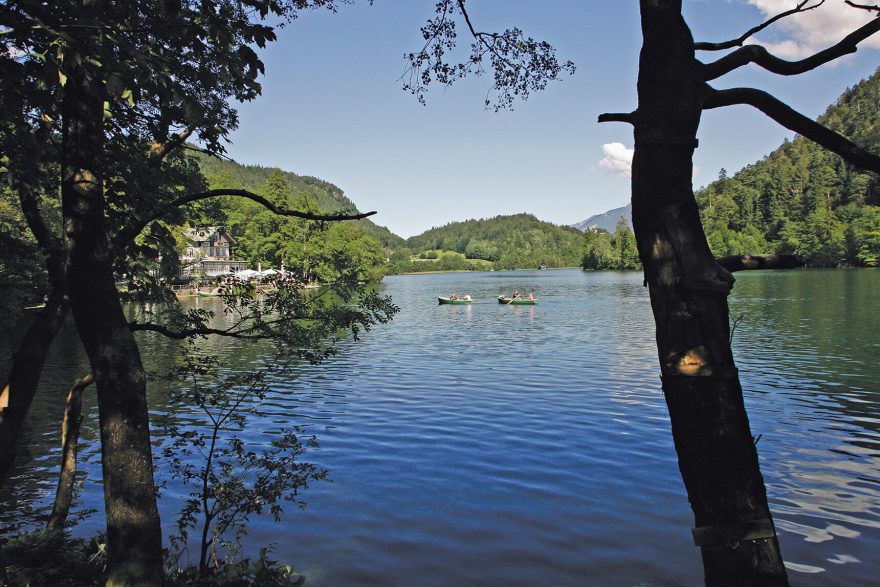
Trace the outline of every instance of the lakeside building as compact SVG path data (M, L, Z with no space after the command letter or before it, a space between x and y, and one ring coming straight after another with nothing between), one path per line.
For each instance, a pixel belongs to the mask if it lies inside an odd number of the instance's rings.
M186 239L186 248L181 258L181 272L183 276L191 277L197 275L207 277L215 277L245 270L248 266L246 261L231 260L232 249L236 243L235 239L221 227L214 226L187 229L183 232Z

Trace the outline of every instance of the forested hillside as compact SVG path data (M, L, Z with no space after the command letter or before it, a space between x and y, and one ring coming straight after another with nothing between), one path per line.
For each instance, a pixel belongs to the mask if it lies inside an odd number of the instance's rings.
M570 227L563 227L541 221L531 214L518 214L484 219L450 223L438 228L433 228L419 235L407 239L404 246L395 256L395 260L404 261L407 255L417 255L426 251L452 251L463 254L468 258L490 261L495 269L537 268L543 265L550 267L574 267L580 264L582 252L581 233ZM402 271L399 262L395 270Z
M307 195L313 206L326 213L343 212L355 212L357 208L341 189L333 184L310 176L303 176L269 167L254 165L243 165L233 161L210 157L196 153L200 168L210 186L244 189L258 193L266 184L273 172L280 172L294 195ZM396 247L402 245L403 239L383 226L378 226L367 218L352 222L368 235L377 239L386 247Z
M876 174L861 171L846 163L838 156L801 137L789 141L760 161L743 169L729 178L723 169L718 180L696 193L708 239L715 255L777 252L796 254L811 266L877 266L880 262L880 180ZM875 73L872 77L849 89L818 120L871 152L880 152L880 74Z
M250 200L231 196L196 203L188 209L187 220L192 225L220 225L225 227L237 241L233 254L236 258L248 261L250 267L297 267L310 280L329 282L336 280L335 267L342 258L348 267L357 267L361 280L368 281L379 279L385 272L387 255L385 248L403 240L368 220L337 222L320 222L279 216ZM303 177L279 169L240 165L234 162L196 155L208 188L231 188L246 189L265 197L281 207L324 214L356 212L356 206L333 184L310 177Z

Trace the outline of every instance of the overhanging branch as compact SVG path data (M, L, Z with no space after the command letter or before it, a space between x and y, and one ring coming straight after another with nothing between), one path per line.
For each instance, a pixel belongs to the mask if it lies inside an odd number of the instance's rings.
M787 269L802 267L804 265L803 261L794 255L776 254L768 255L735 255L722 257L717 260L718 264L731 272L746 270Z
M149 223L159 219L183 205L194 202L221 196L233 196L246 198L260 204L267 209L280 216L295 217L308 220L323 221L340 221L364 219L377 213L374 211L355 214L317 214L282 208L277 206L264 197L249 191L240 189L216 189L193 194L184 195L153 210L145 217L134 216L131 221L117 234L115 241L117 245L121 245L134 239Z
M201 336L216 335L230 338L247 339L259 339L268 338L268 336L246 334L239 331L235 331L205 327L183 329L179 330L174 330L162 325L150 323L139 323L134 321L129 323L129 329L134 332L145 331L157 333L169 338L177 340L182 340L196 336Z
M836 44L805 59L798 61L789 61L781 59L771 54L763 47L759 45L749 45L741 48L712 63L706 64L704 68L704 81L711 81L749 63L753 63L773 73L781 75L797 75L811 70L845 55L856 52L860 42L880 31L880 18L876 18L849 34Z
M280 318L262 321L257 324L246 325L242 326L243 320L239 320L236 324L224 329L213 328L203 325L177 329L173 329L161 324L140 322L134 320L129 322L129 329L133 332L145 331L157 333L172 339L181 340L197 336L219 336L229 338L252 340L261 340L277 338L277 333L270 332L273 327L292 322L319 321L320 317L305 315L287 315Z
M711 109L740 104L752 106L783 126L813 141L840 156L853 165L880 174L880 157L869 152L839 134L799 113L768 93L752 88L735 88L724 90L715 90L706 85L707 91L703 109Z
M812 0L802 0L795 8L781 13L754 27L736 39L718 43L700 42L694 43L694 50L700 50L713 51L724 50L740 46L750 37L771 25L781 19L797 13L804 12L817 8L823 4L825 0L819 0L815 5L807 6Z

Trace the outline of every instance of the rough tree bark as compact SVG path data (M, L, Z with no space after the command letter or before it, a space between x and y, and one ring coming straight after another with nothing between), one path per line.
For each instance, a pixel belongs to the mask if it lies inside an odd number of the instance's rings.
M775 534L737 372L730 347L727 297L733 285L733 276L714 260L705 238L692 189L693 155L701 113L704 80L695 56L693 38L681 15L681 0L640 0L643 38L639 69L637 111L627 120L634 124L635 152L632 168L633 223L653 309L663 389L669 410L679 465L696 521L694 539L702 549L706 584L715 586L787 585L787 579Z
M108 549L108 585L161 585L162 579L161 532L155 494L146 394L146 380L136 343L126 321L115 285L105 223L105 206L101 169L103 141L103 100L94 80L87 82L72 74L65 85L62 107L62 210L66 246L69 252L67 278L71 309L78 332L88 356L96 384L99 410Z

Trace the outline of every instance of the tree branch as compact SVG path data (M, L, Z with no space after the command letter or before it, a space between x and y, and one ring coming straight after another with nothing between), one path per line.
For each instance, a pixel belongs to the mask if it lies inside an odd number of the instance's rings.
M215 189L198 193L185 195L162 205L153 210L145 217L132 216L132 221L120 230L115 240L117 246L121 245L134 239L149 223L159 219L185 204L221 196L234 196L246 198L260 204L277 215L319 221L338 221L363 219L376 214L376 211L354 214L317 214L280 208L262 196L246 190L238 189Z
M704 101L703 109L712 109L732 105L743 104L752 106L783 126L813 141L840 156L853 165L880 174L880 157L863 149L837 133L797 112L773 96L763 91L751 88L735 88L724 90L716 90L706 85L708 92Z
M609 122L623 122L635 125L637 120L637 112L634 111L629 113L603 113L598 116L598 123Z
M264 328L269 328L292 321L317 321L321 318L314 316L308 316L294 315L260 322L259 324L239 328L245 320L240 320L229 328L219 329L202 326L174 330L163 325L152 323L145 323L134 321L129 321L129 329L134 332L141 331L155 332L172 339L181 340L195 336L215 335L230 338L253 340L261 340L278 337L277 335L265 332Z
M713 51L724 50L740 46L750 37L771 25L781 19L797 13L804 12L817 8L823 4L825 0L818 0L818 3L812 6L805 7L811 0L802 0L795 8L781 13L754 27L736 39L731 40L719 43L699 42L694 43L694 49L698 50Z
M858 4L849 0L845 0L846 4L855 8L861 9L869 11L875 11L880 12L880 6L874 5L868 5Z
M856 53L859 43L880 30L880 18L876 18L848 35L838 43L805 59L798 61L787 61L772 55L763 47L759 45L749 45L741 48L712 63L704 66L704 81L711 81L747 64L753 63L773 73L781 75L797 75L813 69L847 54Z
M180 330L174 330L162 325L150 323L141 323L133 321L128 323L132 332L144 331L155 332L169 338L177 340L183 340L194 336L209 335L216 335L231 338L246 339L255 340L269 338L268 336L260 335L246 334L226 329L218 329L206 327L192 328Z
M61 466L53 509L47 524L47 529L57 531L62 530L67 518L73 498L76 469L77 447L81 422L81 396L83 391L94 382L94 376L90 373L76 380L68 394L62 425L62 453Z
M171 151L183 145L188 138L194 133L195 129L191 127L182 132L166 139L163 143L158 140L152 141L150 145L149 161L152 166L158 166Z
M776 254L768 255L735 255L722 257L717 260L718 264L731 272L746 270L785 269L802 267L804 265L803 261L794 255Z
M61 243L49 229L46 224L40 210L36 195L32 190L25 186L16 186L18 189L19 200L22 212L28 225L38 244L45 253L62 251L63 247Z

